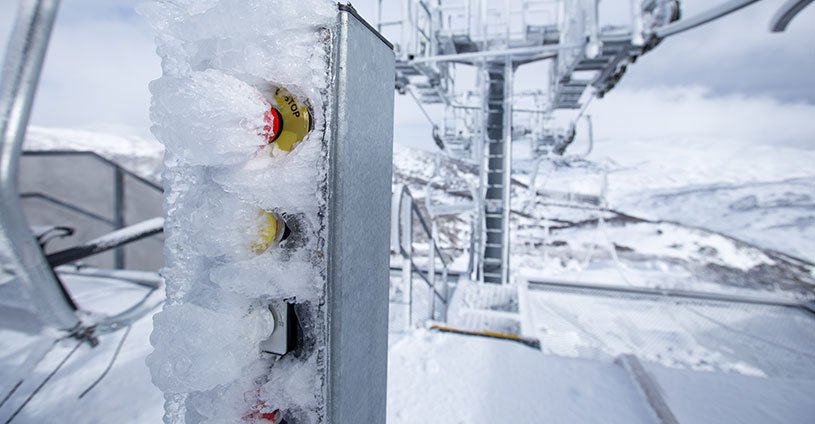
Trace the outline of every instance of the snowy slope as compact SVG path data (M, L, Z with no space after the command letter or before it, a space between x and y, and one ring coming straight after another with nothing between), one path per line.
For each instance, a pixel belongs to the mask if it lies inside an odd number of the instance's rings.
M79 151L92 151L134 173L152 182L160 183L164 147L153 139L146 139L136 136L94 131L30 126L27 130L26 137L23 147L24 151L56 151L60 150Z
M611 205L628 212L648 218L668 219L717 231L815 262L815 167L815 143L805 146L774 145L771 140L764 142L698 137L663 137L643 140L605 140L598 142L592 159L609 158L613 161L609 176L609 194Z
M542 163L535 179L536 195L526 186L531 183L533 166L526 161L514 176L511 224L513 230L511 254L514 272L524 277L553 278L602 283L747 294L758 290L760 296L810 299L815 296L815 266L794 256L812 244L809 226L789 228L783 223L806 223L806 216L815 215L815 207L806 201L810 187L798 179L769 184L764 182L788 176L799 177L811 172L803 163L815 157L791 148L779 149L766 166L750 166L751 157L765 151L758 147L740 150L721 147L720 154L733 156L729 169L704 161L717 150L675 149L683 158L673 157L672 140L650 141L651 149L644 149L640 142L604 142L589 160L563 160ZM442 161L442 171L459 173L459 177L446 179L437 176L434 154L401 148L396 150L394 180L408 184L422 207L428 181L445 188L432 190L433 202L452 202L470 198L465 186L476 182L474 166L448 160ZM793 213L779 201L742 201L743 207L731 207L731 196L713 191L703 203L704 208L679 197L700 181L735 181L752 180L752 186L776 197L799 197ZM469 235L469 215L441 218L442 249L453 257L464 259ZM655 201L651 189L678 198L674 203ZM730 213L716 220L708 219L709 211L718 208ZM789 163L790 170L781 169L778 163ZM637 161L648 157L650 162Z
M396 343L390 350L388 423L395 423L598 423L614 423L625 424L657 422L631 378L622 367L608 359L591 361L555 357L513 342L467 336L437 333L418 330ZM658 385L669 407L681 423L802 423L809 423L815 414L815 381L800 379L755 377L727 374L676 370L645 362L644 366Z

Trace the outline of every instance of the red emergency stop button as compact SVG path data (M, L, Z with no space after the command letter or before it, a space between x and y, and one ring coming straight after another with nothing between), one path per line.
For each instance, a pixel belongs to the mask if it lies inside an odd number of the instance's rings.
M265 123L262 135L266 140L270 144L277 140L281 133L282 123L282 117L279 111L275 107L270 105L269 110L265 113L263 118Z

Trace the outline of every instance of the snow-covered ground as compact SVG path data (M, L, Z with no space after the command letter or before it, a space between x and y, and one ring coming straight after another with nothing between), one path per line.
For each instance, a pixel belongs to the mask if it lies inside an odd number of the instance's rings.
M629 288L668 289L739 296L781 302L807 301L815 298L815 267L812 263L813 180L815 172L810 166L815 154L807 148L664 138L649 140L607 140L599 142L590 158L541 163L535 179L536 196L523 185L530 185L534 163L521 161L512 196L512 266L521 295L511 298L460 284L450 312L450 322L463 328L515 333L539 339L544 356L535 360L541 368L554 357L588 359L609 365L620 354L634 354L647 363L682 422L809 422L815 414L811 401L815 378L810 369L815 352L812 314L800 308L700 300L666 299L657 295L618 294L602 290L526 287L526 280L552 280ZM470 422L474 413L486 414L485 422L500 421L507 416L519 417L517 422L537 422L524 414L559 423L551 403L541 400L536 404L512 401L548 388L544 381L559 387L571 387L552 370L530 377L532 366L505 351L493 361L506 380L495 378L480 351L494 349L495 340L470 342L491 347L468 345L461 336L413 333L391 346L391 359L403 354L404 367L391 363L391 391L400 391L404 379L411 389L427 387L404 403L398 395L392 402L398 405L388 416L395 422L417 422L414 415L430 408L448 418L445 422ZM420 198L428 181L443 181L434 175L433 154L397 149L396 181L407 183ZM467 197L462 187L475 181L472 169L456 162L443 164L465 174L451 181L455 187L445 196L434 190L435 202L455 202ZM467 216L440 222L444 240L467 239ZM595 419L565 415L563 422L591 422ZM445 249L460 264L466 250ZM632 419L608 418L605 422L636 422ZM755 399L756 409L736 399ZM456 360L439 365L444 354ZM689 397L699 403L698 409L690 406ZM476 369L475 377L462 369ZM498 303L485 304L487 296Z
M95 348L84 342L79 345L74 338L55 342L53 333L41 328L36 318L13 309L0 307L0 389L4 399L0 407L0 417L8 421L16 413L13 423L159 423L163 412L163 398L160 391L150 382L150 375L144 360L152 348L149 343L152 321L150 316L138 320L127 333L123 330L99 337L99 343ZM79 305L92 312L119 313L142 298L146 292L145 288L110 279L86 278L63 276L65 283ZM31 394L62 361L66 361L35 396ZM111 363L120 342L122 346L109 373L102 378L105 368ZM0 292L4 292L8 285L0 285ZM100 382L89 390L96 380L101 378ZM18 381L20 386L11 393Z
M761 143L753 141L698 137L648 139L644 140L607 140L598 142L592 157L606 157L614 159L609 171L609 201L612 206L638 216L677 221L687 225L700 226L815 262L815 167L815 135L809 146L776 145L770 140Z
M163 146L152 139L147 139L136 136L97 132L93 131L32 126L28 128L23 148L27 151L57 151L61 150L93 152L152 182L159 183L161 179Z
M561 358L512 342L418 330L390 347L388 423L395 423L620 423L652 423L657 422L624 368L612 362ZM668 405L679 422L712 424L747 423L810 423L815 414L815 380L755 377L730 374L681 371L645 362L645 368L657 382Z

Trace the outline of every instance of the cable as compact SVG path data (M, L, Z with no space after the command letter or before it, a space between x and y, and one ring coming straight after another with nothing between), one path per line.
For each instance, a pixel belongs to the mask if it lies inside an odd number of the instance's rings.
M101 375L87 388L79 395L78 399L81 399L94 388L99 383L104 379L111 369L119 355L124 343L126 340L132 328L132 324L127 326L124 334L120 340L116 348L112 357L107 366Z
M4 398L0 404L0 409L5 404L22 384L24 381L24 379L20 379L15 385L12 389Z
M58 342L67 338L67 336L52 340L52 341L47 348L39 354L37 352L33 352L25 362L18 368L18 373L21 368L22 370L22 374L27 374L37 366L48 354ZM21 386L25 382L25 378L21 377L8 394L6 394L0 403L0 408L2 408L6 403Z
M615 265L615 269L620 276L623 281L629 286L635 286L628 278L625 273L622 269L622 264L618 256L616 251L616 247L610 240L604 220L602 211L599 216L598 223L598 227L604 238Z
M410 87L407 91L413 98L419 108L431 125L432 127L437 128L438 128L438 126L433 120L426 110L425 111L424 107L421 102L412 90Z
M770 340L758 335L753 334L737 329L703 313L695 309L688 305L685 305L686 309L692 313L722 328L731 332L753 340L759 341L771 346L799 355L815 358L815 354L799 350L795 348L782 343L777 342Z
M10 424L16 417L33 398L48 382L80 347L86 340L79 340L72 350L62 360L46 377L26 399L5 422L5 424Z

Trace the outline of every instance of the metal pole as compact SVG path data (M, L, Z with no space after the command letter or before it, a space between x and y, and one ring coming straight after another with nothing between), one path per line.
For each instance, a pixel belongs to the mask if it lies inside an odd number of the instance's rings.
M446 323L447 321L447 312L449 304L449 294L448 271L448 265L443 263L442 279L444 298L444 307L442 316L441 320Z
M760 1L761 0L731 0L712 7L706 11L698 14L692 17L682 19L673 23L657 28L655 31L656 37L663 38L689 30L713 21Z
M114 224L115 230L119 230L125 227L124 181L124 173L120 167L116 166L114 169L114 185L113 189L114 205ZM125 269L125 250L124 246L116 247L114 261L114 269Z
M419 57L409 60L411 64L419 63L442 62L446 61L455 62L460 62L469 61L473 59L518 55L536 55L541 54L537 58L544 59L543 53L547 53L547 57L556 57L557 53L563 50L580 49L584 47L584 43L553 45L511 48L495 50L485 50L476 52L441 55L426 57Z
M591 118L591 115L587 114L585 117L587 124L588 146L585 152L580 156L584 157L588 156L592 152L593 148L594 141L593 130L593 126Z
M430 319L435 321L435 294L436 290L435 265L436 258L435 253L436 245L435 243L437 235L437 226L435 218L431 218L432 222L431 227L429 260L429 275L430 315Z
M590 18L589 32L588 36L589 40L586 47L586 56L589 58L595 58L600 55L602 48L602 44L599 38L600 31L599 24L599 0L591 0L589 20Z
M382 0L377 0L376 3L376 28L378 32L381 32L382 26L382 15L381 11L382 5Z
M472 0L466 0L465 8L466 28L466 33L468 34L472 34L471 27L472 18L471 13L471 6Z
M11 265L16 278L29 292L42 320L48 325L63 329L71 329L80 322L75 314L76 306L57 279L46 262L44 255L29 227L23 212L18 189L18 165L27 126L50 35L60 0L32 0L20 2L14 29L7 48L0 89L3 96L0 100L0 205L0 242L10 247L6 260Z
M412 326L412 276L413 272L412 259L412 199L403 192L402 196L400 216L402 223L401 229L402 233L402 237L400 237L402 241L403 261L402 267L403 295L402 297L405 317L405 331L409 330Z
M814 0L788 0L778 11L773 17L770 26L770 30L773 32L784 32L792 19L801 12L804 8L810 4Z
M401 34L399 47L399 55L402 60L407 59L409 50L408 43L411 36L412 26L410 8L410 2L413 0L402 0L402 7Z
M643 46L645 41L643 33L644 29L644 26L640 2L636 0L630 0L630 5L632 32L631 44L635 46Z
M478 194L478 198L479 204L474 218L475 222L473 233L471 237L473 241L473 250L475 259L474 263L474 267L471 271L471 280L478 282L483 280L483 258L485 222L484 201L486 194L486 179L484 170L486 166L487 156L487 147L486 118L488 107L487 102L488 94L487 71L487 65L486 60L482 57L478 71L478 84L481 88L481 109L478 117L480 130L479 139L477 145L477 157L479 181ZM481 0L482 4L481 6L482 14L480 15L479 23L483 14L483 4L484 0Z
M504 10L506 22L505 41L504 45L508 48L510 46L511 30L512 19L511 6L511 0L505 0Z

